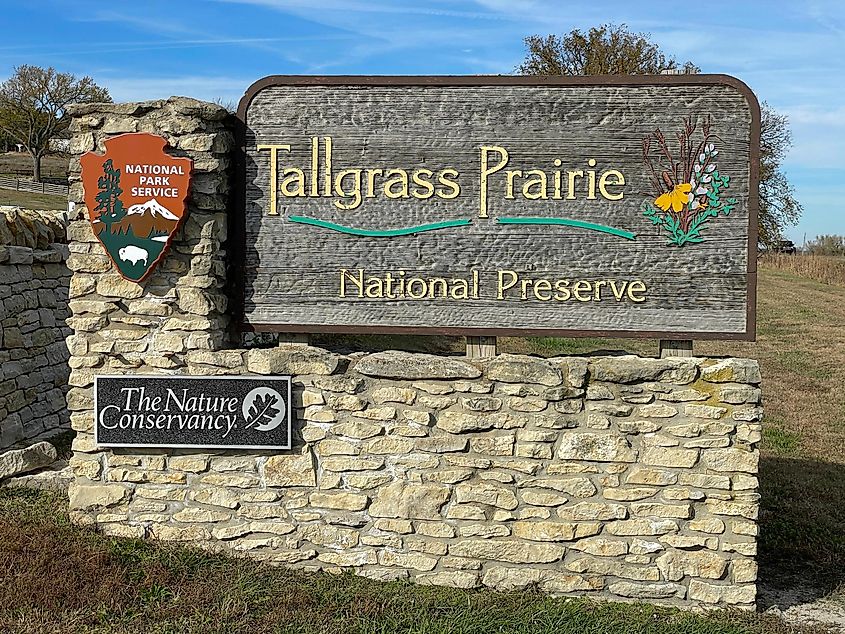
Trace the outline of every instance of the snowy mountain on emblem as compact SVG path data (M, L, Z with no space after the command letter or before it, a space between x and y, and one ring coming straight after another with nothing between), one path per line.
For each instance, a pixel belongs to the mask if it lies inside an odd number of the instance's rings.
M155 199L151 199L144 203L132 205L127 209L127 215L138 214L144 215L149 214L156 218L156 216L173 221L177 221L180 219Z

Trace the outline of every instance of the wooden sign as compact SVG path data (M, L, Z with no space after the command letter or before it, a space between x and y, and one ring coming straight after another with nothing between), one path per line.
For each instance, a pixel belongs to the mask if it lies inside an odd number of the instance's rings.
M127 447L291 449L291 377L187 376L136 375L95 376L95 443L101 447Z
M159 136L146 133L129 133L105 140L106 153L89 152L81 157L82 177L85 201L94 232L121 276L135 282L145 279L165 255L171 241L183 218L190 184L191 159L173 157L164 152L167 141Z
M743 82L721 75L549 78L493 77L270 77L253 84L241 102L238 115L243 123L242 183L245 208L235 233L240 237L245 326L249 329L294 332L405 332L492 335L508 334L645 336L672 339L713 338L753 339L755 334L756 236L760 118L757 100Z

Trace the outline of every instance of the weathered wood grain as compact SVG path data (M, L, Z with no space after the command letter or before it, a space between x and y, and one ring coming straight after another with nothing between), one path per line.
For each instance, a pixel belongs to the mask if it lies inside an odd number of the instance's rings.
M599 85L391 86L267 86L253 95L245 113L245 320L253 328L330 330L347 328L371 333L396 327L445 328L477 333L504 330L672 333L679 337L748 335L749 272L756 268L749 260L754 107L737 87L715 81L688 85L603 86ZM642 157L642 139L659 127L676 147L675 133L690 115L699 124L709 115L719 153L718 170L732 179L724 195L738 199L733 213L713 219L702 233L703 243L680 247L668 246L668 235L642 216L641 203L655 198ZM278 198L279 216L269 216L269 155L256 149L258 144L291 144L291 153L280 154L279 166L310 170L312 136L333 138L333 171L349 168L458 169L461 194L457 199L391 200L379 195L354 210L337 210L331 197ZM503 199L503 174L492 176L488 218L479 218L479 146L494 144L508 148L511 169L588 169L587 159L596 159L596 170L619 169L626 177L623 200L548 200ZM482 291L478 299L390 300L338 296L339 269L362 270L371 277L405 270L407 277L468 277L472 269L479 270ZM642 280L649 289L646 302L565 302L495 298L496 271L513 269L523 277L576 280ZM471 225L390 238L353 236L288 221L290 215L305 216L361 229L393 229L455 219L472 219ZM637 235L633 241L574 227L496 224L497 217L559 217L608 225Z

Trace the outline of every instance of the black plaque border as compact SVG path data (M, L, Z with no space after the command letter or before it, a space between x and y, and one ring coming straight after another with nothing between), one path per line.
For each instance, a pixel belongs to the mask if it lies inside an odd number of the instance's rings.
M293 430L292 383L293 377L289 375L215 375L207 376L185 375L137 374L103 374L94 376L93 394L94 398L93 408L94 416L94 438L95 446L99 448L149 448L182 449L244 450L291 450L293 446ZM98 418L97 395L98 380L102 378L107 379L142 379L146 378L163 379L168 379L227 380L235 379L248 380L254 380L287 381L287 398L286 402L287 416L288 442L287 446L271 445L205 445L183 444L100 443L98 437L99 422Z

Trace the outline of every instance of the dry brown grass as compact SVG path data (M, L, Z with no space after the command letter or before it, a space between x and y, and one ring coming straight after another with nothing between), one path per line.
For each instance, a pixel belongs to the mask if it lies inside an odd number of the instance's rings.
M760 267L790 273L797 276L821 282L827 284L845 286L845 257L836 256L771 254L762 257L759 262Z
M0 175L28 179L32 177L32 161L28 153L7 152L9 153L0 153ZM67 181L69 161L68 155L49 155L42 158L42 177L47 180L54 181Z

